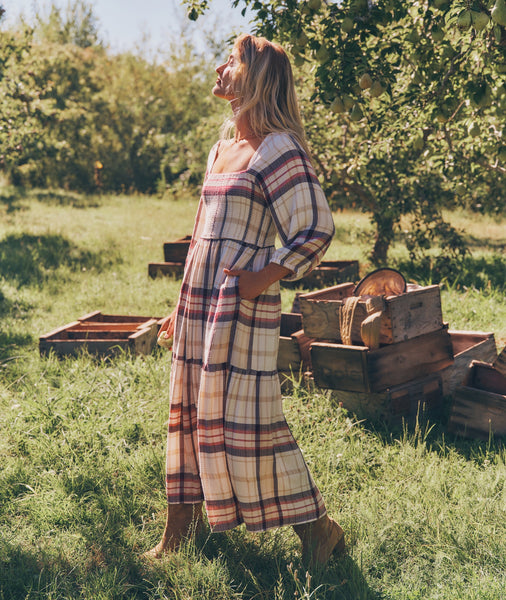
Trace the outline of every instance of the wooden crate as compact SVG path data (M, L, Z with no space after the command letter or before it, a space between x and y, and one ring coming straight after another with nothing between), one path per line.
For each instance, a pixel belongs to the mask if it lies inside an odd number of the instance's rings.
M298 373L300 370L307 371L311 370L310 347L311 343L315 341L305 335L302 326L302 318L300 314L294 313L281 313L280 333L277 368L280 371L288 373Z
M456 331L450 330L449 332L452 344L454 359L453 364L447 367L440 372L442 381L443 395L448 396L452 395L458 387L462 385L472 361L477 360L492 363L497 356L497 352L494 333L488 332L466 331Z
M155 278L159 276L171 276L177 278L182 278L184 271L184 262L153 262L148 264L148 274L150 278Z
M391 344L372 350L364 346L345 345L327 342L315 342L311 344L311 359L315 382L318 387L360 392L380 392L447 367L453 362L453 352L451 338L445 325L441 329L404 341Z
M288 373L292 372L297 373L301 367L301 356L299 344L291 335L302 329L302 318L300 314L292 313L281 313L280 334L277 367L278 371Z
M155 345L160 324L160 319L147 317L133 316L103 315L99 310L84 316L73 322L58 328L46 334L39 337L39 350L42 356L53 350L58 356L69 355L74 355L85 348L89 353L101 355L109 355L119 350L127 350L135 354L149 354Z
M300 280L292 281L281 280L282 287L291 288L318 288L344 282L358 280L359 276L359 262L356 260L351 260L347 261L322 261L319 266L314 269L307 275Z
M401 295L384 297L384 306L380 329L379 344L390 344L404 341L441 329L443 325L440 292L439 286L435 285L424 287L408 285L408 291ZM310 337L340 342L341 338L339 313L345 299L353 295L355 284L349 282L299 296L300 310L303 316L303 325L305 333ZM366 297L357 304L351 335L353 344L362 344L360 327L363 320L367 317Z
M302 329L302 318L300 314L294 313L282 313L281 318L277 368L283 388L288 391L293 376L297 377L300 375L310 375L311 366L310 361L310 345L313 340L306 337Z
M344 408L352 412L360 419L367 419L383 422L390 425L412 424L424 417L437 418L441 416L443 398L441 376L436 372L400 385L389 388L383 392L373 393L344 391L340 390L333 393L333 397L342 404Z
M192 235L189 235L182 238L175 240L171 242L165 242L163 246L164 256L164 261L168 263L185 263L190 244Z
M449 431L468 437L480 439L487 439L492 434L497 437L506 436L506 377L490 364L478 361L473 361L463 386L456 388L448 426Z

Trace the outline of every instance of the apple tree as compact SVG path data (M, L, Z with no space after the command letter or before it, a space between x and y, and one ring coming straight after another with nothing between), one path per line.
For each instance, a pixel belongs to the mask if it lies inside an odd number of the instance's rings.
M330 201L336 206L355 205L370 213L376 230L371 256L375 264L384 264L395 235L402 236L412 258L420 258L439 245L441 264L449 257L457 259L466 253L463 236L444 220L444 209L462 205L477 211L497 213L504 211L506 149L504 119L506 111L506 0L416 0L410 3L391 0L303 0L233 0L233 6L247 8L253 14L257 33L279 41L291 52L302 89L301 97L308 137ZM193 19L206 7L207 3L191 0L186 3Z

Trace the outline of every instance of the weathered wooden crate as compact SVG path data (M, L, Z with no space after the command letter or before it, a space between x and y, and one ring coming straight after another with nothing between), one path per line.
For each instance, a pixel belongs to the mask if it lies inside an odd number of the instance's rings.
M463 386L456 388L448 426L449 431L468 437L486 439L492 434L497 437L506 436L506 377L490 364L478 361L473 361Z
M189 235L182 238L175 240L171 242L165 242L163 246L164 256L164 261L168 263L184 263L186 259L190 244L192 235Z
M58 328L46 334L39 337L39 351L43 355L53 351L59 356L76 354L83 349L93 354L102 355L109 355L119 350L127 350L135 354L149 354L155 345L160 322L157 318L134 316L107 315L97 311L84 316L73 322Z
M149 277L154 278L161 276L171 276L175 278L182 278L184 271L184 262L152 262L148 264L148 273Z
M364 346L346 345L328 342L312 342L311 347L311 360L315 382L318 387L359 392L379 392L440 370L452 364L453 360L453 350L450 336L446 325L438 330L404 341L386 345L374 350Z
M477 360L488 363L492 363L497 356L497 352L494 333L490 332L466 331L456 331L450 330L449 332L453 349L454 360L453 364L447 367L440 372L442 381L443 393L446 397L453 394L457 387L461 386L466 376L472 361Z
M381 319L379 344L390 344L408 340L441 329L443 325L440 292L439 286L435 285L424 287L408 285L406 293L395 296L384 296L384 307ZM348 282L321 290L299 295L300 310L303 316L303 327L307 336L331 341L341 341L340 320L339 314L345 300L353 295L355 284ZM351 335L353 344L362 344L361 323L368 315L365 296L356 306Z
M333 393L333 397L342 404L344 408L355 414L360 419L368 419L381 422L395 426L415 423L417 419L428 418L437 418L441 417L443 396L441 378L440 373L436 372L428 375L388 389L382 392L373 393L361 392L353 392L340 390Z
M301 356L299 344L292 336L295 332L302 330L302 318L300 314L292 313L281 313L280 334L277 367L278 371L286 373L294 372L295 373L299 371L301 367Z
M302 318L300 314L294 313L281 313L280 334L277 367L281 382L284 389L288 390L293 377L310 375L311 366L310 359L310 345L313 340L306 337L302 329Z
M307 275L301 279L296 281L291 281L281 280L282 287L295 288L301 287L306 288L318 288L344 282L358 280L359 276L359 262L356 260L350 260L346 261L322 261L319 266L314 269Z

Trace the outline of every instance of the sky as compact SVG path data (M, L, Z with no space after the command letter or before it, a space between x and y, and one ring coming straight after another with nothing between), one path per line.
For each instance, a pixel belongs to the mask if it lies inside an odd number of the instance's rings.
M220 39L235 33L252 30L249 24L250 17L242 17L240 8L232 8L230 0L210 0L211 8L195 24L186 18L186 9L182 7L180 0L88 0L99 22L100 37L115 51L134 50L139 44L152 51L163 48L168 36L173 38L181 32L184 24L199 51L204 49L202 29L217 32ZM6 29L10 24L15 23L21 12L29 21L37 11L46 14L52 4L62 8L66 7L69 0L0 0L0 4L6 11L1 26Z

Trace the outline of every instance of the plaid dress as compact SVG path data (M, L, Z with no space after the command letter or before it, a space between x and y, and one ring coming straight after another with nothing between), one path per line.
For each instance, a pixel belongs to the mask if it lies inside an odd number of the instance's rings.
M333 218L308 157L290 135L275 133L265 138L244 171L218 174L210 172L218 151L216 144L211 151L176 312L170 389L171 395L168 431L166 488L168 503L195 503L205 500L208 521L213 531L228 530L243 522L250 531L312 521L325 514L324 504L283 415L279 378L276 370L280 320L280 287L278 281L252 301L239 298L237 278L224 275L223 268L257 271L272 261L294 271L287 279L298 279L319 263L334 234ZM276 235L281 239L281 248L274 247Z

